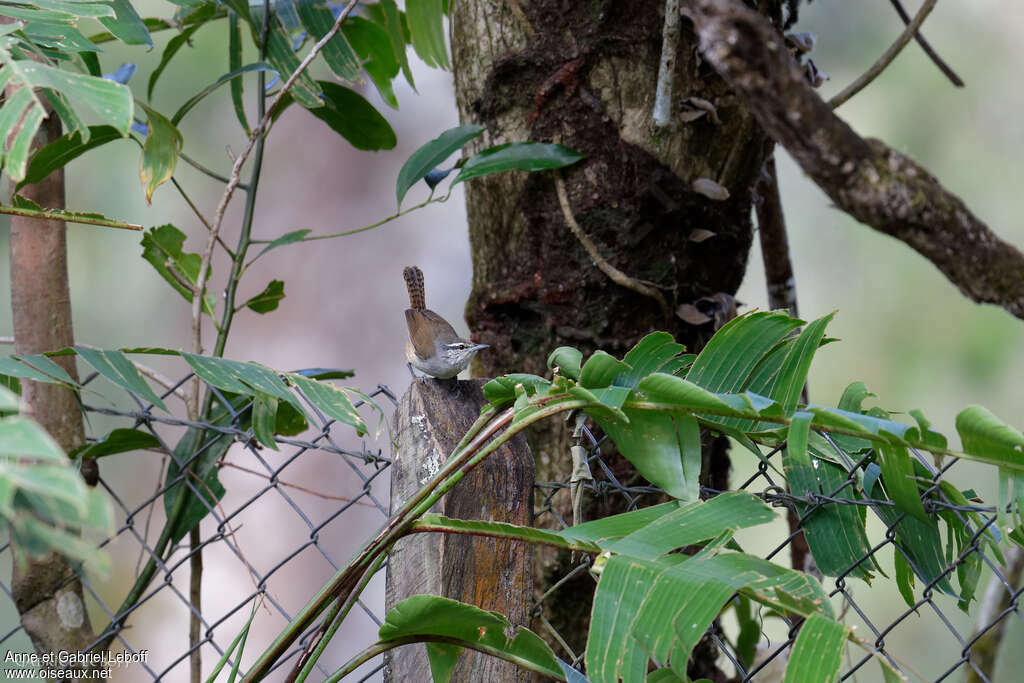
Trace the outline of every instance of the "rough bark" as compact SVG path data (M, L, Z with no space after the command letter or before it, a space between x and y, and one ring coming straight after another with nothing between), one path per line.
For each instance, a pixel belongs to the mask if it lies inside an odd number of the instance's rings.
M67 266L65 225L61 222L12 216L10 244L12 314L16 354L36 354L73 345L71 314ZM24 627L38 652L84 651L95 639L86 611L81 586L67 560L56 552L13 565L12 594ZM84 443L84 425L77 400L70 390L51 384L22 381L22 398L28 412L67 452ZM20 193L46 208L64 208L64 171L57 171L39 184L23 188ZM52 114L42 125L35 142L38 147L62 135L60 121ZM74 380L78 377L72 356L53 358Z
M977 302L997 304L1019 318L1024 318L1024 255L1014 246L1003 241L925 169L905 155L878 140L861 138L848 124L841 120L807 83L775 27L736 0L687 0L684 11L689 11L700 36L702 54L745 100L763 128L790 152L803 169L841 209L858 220L909 245L934 264L965 296Z
M526 543L478 536L425 533L402 538L389 553L386 592L387 610L411 595L427 593L440 595L504 614L514 626L528 626L532 583L532 555ZM428 381L414 382L401 400L395 415L396 458L391 468L392 486L392 511L399 507L427 481L443 464L448 455L479 415L484 402L481 390L483 382ZM430 510L457 519L478 519L530 526L533 512L533 459L522 437L511 440L470 472L455 488ZM496 683L525 683L531 679L527 671L503 660L466 650L459 658L452 681L492 681ZM429 668L426 646L419 644L388 652L384 681L395 682L427 680Z
M672 313L681 305L720 293L734 294L744 276L751 239L752 191L768 148L768 140L744 105L698 55L692 26L684 21L674 62L673 125L656 129L652 117L662 42L663 0L568 2L561 0L462 0L452 4L451 33L457 100L461 122L483 124L488 132L479 145L521 140L558 141L587 155L585 160L563 173L573 216L607 262L629 276L655 285L669 302L667 312L653 299L614 283L598 269L565 223L550 174L500 174L471 182L465 188L475 280L465 317L480 340L492 346L478 357L475 374L491 376L511 371L545 373L547 355L559 345L573 345L587 354L598 348L620 355L651 330L664 329L695 351L713 334L713 324L691 325ZM530 436L539 481L566 479L570 468L568 431L560 424L544 425ZM566 598L545 603L553 623L576 638L572 645L582 647L593 583L586 575L559 590ZM718 202L693 190L693 181L704 178L728 189L729 198ZM697 101L710 103L715 111L685 123L680 115ZM781 22L781 1L759 0L756 7L777 23ZM550 576L564 576L569 556L543 558ZM626 483L636 476L627 462L611 462L614 473ZM623 509L589 509L588 518ZM706 230L714 235L700 242L690 236ZM728 459L716 469L719 476L728 470ZM559 509L568 518L568 495Z

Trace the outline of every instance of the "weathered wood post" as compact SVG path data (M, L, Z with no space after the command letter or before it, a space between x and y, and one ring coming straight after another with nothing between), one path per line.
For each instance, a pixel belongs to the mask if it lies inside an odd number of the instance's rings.
M532 551L527 544L502 539L425 533L408 536L397 543L389 556L385 598L389 610L399 601L414 594L431 593L462 601L505 615L513 624L528 626L532 586ZM481 391L484 381L414 381L399 403L393 424L397 447L391 471L391 503L392 511L434 475L479 414L484 401ZM498 521L523 525L532 523L534 462L524 438L513 439L481 463L431 510L453 518ZM461 657L451 680L495 683L529 683L531 675L513 664L467 650ZM430 681L430 672L425 645L418 644L389 651L384 681L395 683Z

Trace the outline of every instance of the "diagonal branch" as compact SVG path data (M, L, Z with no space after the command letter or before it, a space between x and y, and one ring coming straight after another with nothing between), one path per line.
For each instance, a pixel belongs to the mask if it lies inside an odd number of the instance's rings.
M964 82L953 70L936 52L922 35L918 31L914 36L920 47L947 78L957 87L964 87ZM911 19L899 0L889 0L905 25L910 23Z
M235 190L239 187L242 167L255 147L257 142L266 132L278 107L295 82L304 72L329 41L335 37L342 24L357 4L359 0L349 0L336 19L330 30L318 41L285 82L268 107L264 116L253 129L242 152L235 159L229 179L215 212L214 219L202 257L202 262L194 292L192 314L193 352L202 353L201 335L202 305L207 283L207 276L215 242L219 235L227 207Z
M937 0L925 0L921 7L911 22L907 24L904 30L897 39L869 69L830 100L829 104L834 110L850 99L869 84L884 71L915 35L924 21L937 4Z
M903 241L933 263L965 296L977 302L999 305L1017 317L1024 318L1024 255L1013 245L1003 241L925 169L905 155L878 140L862 138L839 118L807 83L799 67L786 50L782 37L765 19L736 0L687 0L685 10L694 22L705 58L746 102L765 131L786 148L804 170L844 212L879 231Z

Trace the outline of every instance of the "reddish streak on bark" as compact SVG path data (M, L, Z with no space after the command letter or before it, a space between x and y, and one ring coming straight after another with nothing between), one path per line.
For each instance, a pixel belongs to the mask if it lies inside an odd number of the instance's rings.
M551 76L544 81L534 96L534 108L527 120L526 125L531 127L539 117L542 109L558 85L563 87L567 95L572 93L578 85L578 74L585 61L582 56L563 65Z

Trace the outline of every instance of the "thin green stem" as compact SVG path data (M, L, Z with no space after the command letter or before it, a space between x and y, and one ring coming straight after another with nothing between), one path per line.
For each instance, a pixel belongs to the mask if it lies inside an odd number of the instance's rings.
M209 177L225 184L229 182L229 178L209 169L188 156L183 152L179 152L179 157L194 168ZM237 187L242 190L248 192L250 189L249 185L239 183Z
M143 230L141 225L128 223L100 217L90 216L62 210L37 210L12 206L0 205L0 214L14 215L45 220L53 220L131 230Z
M554 673L548 669L539 667L529 660L521 657L514 656L505 651L453 637L433 635L410 635L383 642L377 642L362 651L325 680L324 683L337 683L361 666L375 657L389 650L405 645L426 642L445 643L473 650L511 662L525 669L541 674L546 677ZM554 680L566 681L563 676Z
M327 627L321 635L314 649L294 680L297 683L303 683L306 679L343 622L370 580L374 577L383 565L386 555L382 554L365 574L356 588L345 602L336 601L324 617L324 623ZM292 676L296 675L293 670ZM290 675L289 681L293 680Z
M322 235L309 236L295 242L296 243L328 239L353 235L374 229L421 208L433 203L441 203L447 201L451 195L451 191L443 197L429 198L421 203L400 211L392 215L368 225L347 231ZM268 239L252 239L251 244L267 244L275 241ZM245 264L246 269L266 252L262 252Z
M176 178L173 175L170 179L172 183L186 203L192 210L196 216L203 224L209 232L211 226ZM230 258L234 259L235 255L233 251L224 243L222 239L218 236L216 241L228 255Z
M247 682L261 680L270 667L301 634L329 605L332 600L346 600L366 570L398 540L408 534L413 522L449 491L482 460L529 425L558 413L585 407L588 402L581 400L564 400L553 405L544 407L514 423L514 408L509 408L494 416L460 451L454 451L434 478L403 504L379 533L363 547L352 560L335 574L296 616L261 656L243 679Z

